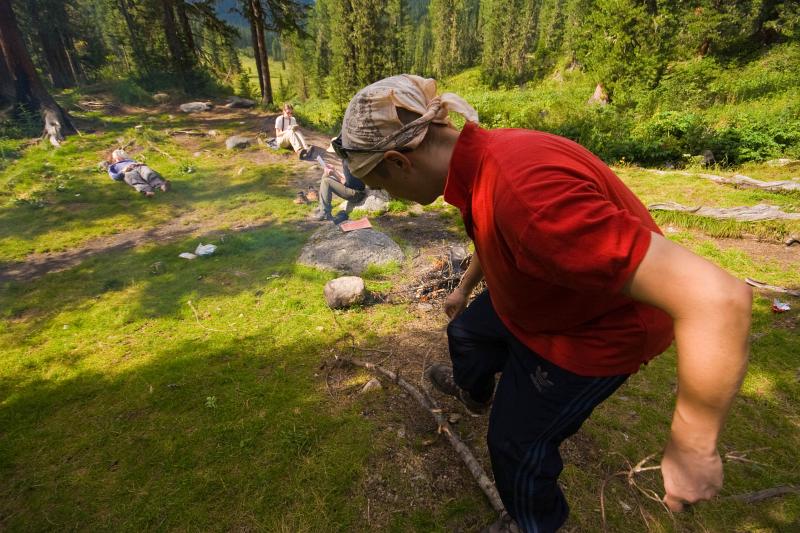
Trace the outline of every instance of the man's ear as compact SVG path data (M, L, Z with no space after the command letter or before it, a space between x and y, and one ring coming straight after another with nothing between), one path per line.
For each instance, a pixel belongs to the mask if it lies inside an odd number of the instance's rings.
M408 171L411 166L410 160L402 152L391 150L383 153L383 160L388 169L394 168L399 170Z

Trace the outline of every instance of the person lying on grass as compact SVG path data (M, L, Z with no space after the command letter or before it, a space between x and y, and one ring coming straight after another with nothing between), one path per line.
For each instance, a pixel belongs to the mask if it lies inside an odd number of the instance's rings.
M643 204L601 160L571 140L542 132L520 129L482 130L475 110L455 93L436 94L436 81L408 75L386 78L359 91L349 103L343 121L341 139L335 147L353 174L371 188L385 188L392 196L430 205L439 195L460 210L467 234L475 244L475 255L457 289L446 298L445 311L451 320L447 330L452 366L432 365L425 374L437 389L458 399L475 415L491 410L487 440L496 486L508 512L486 531L556 531L568 517L568 505L557 481L563 467L558 445L578 430L596 406L610 396L633 373L676 341L678 357L678 392L670 433L661 462L666 504L673 511L717 495L724 477L717 445L728 411L746 372L752 297L749 287L720 268L665 238ZM450 124L449 112L461 113L468 122L460 132ZM467 305L469 296L482 278L489 288Z
M154 197L156 188L164 192L170 190L171 184L158 173L143 163L132 160L124 150L117 149L112 152L107 169L109 176L116 181L123 181L132 187L146 197Z

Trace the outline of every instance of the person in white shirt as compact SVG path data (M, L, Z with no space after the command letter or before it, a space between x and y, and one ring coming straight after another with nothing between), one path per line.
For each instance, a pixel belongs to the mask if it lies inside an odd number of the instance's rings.
M299 158L303 159L307 154L309 147L303 135L299 130L299 127L296 119L293 115L293 106L288 103L283 103L283 114L276 118L275 125L276 137L276 141L279 147L284 148L291 146L294 151L299 154Z

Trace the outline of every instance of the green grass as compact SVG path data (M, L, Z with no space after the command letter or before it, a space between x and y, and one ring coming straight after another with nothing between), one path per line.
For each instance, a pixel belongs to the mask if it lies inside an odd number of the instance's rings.
M205 224L201 230L91 256L72 268L30 281L0 284L0 432L0 527L13 531L84 529L116 531L167 530L368 531L363 515L371 494L363 492L367 478L379 470L388 489L401 491L400 501L410 501L416 490L404 464L387 459L398 446L417 461L426 458L419 445L402 442L362 415L363 409L384 407L389 418L403 422L404 410L392 411L399 394L390 384L377 400L332 401L320 365L348 332L362 345L388 342L414 318L404 305L381 304L332 313L321 299L323 286L334 274L296 266L295 259L310 230L302 221L309 208L294 206L288 184L297 162L255 166L244 155L225 152L219 140L201 140L202 155L196 157L166 134L165 128L192 127L190 117L140 116L101 117L102 132L71 138L60 150L2 142L10 155L0 170L0 263L20 261L32 253L65 250L133 229L149 230L167 224ZM752 364L720 446L723 452L747 450L752 463L727 462L724 496L800 481L795 462L800 442L797 312L800 300L788 298L794 310L785 315L772 315L768 296L758 296L754 315ZM588 422L562 478L573 511L569 525L580 531L599 531L599 493L603 479L663 447L674 396L675 355L671 349L638 374ZM800 519L800 497L788 496L746 506L723 500L696 506L693 513L672 517L616 477L605 486L608 531L792 531ZM616 170L646 203L669 200L683 203L726 206L768 202L796 212L798 196L733 189L690 176L656 174L625 166ZM753 277L775 285L800 286L800 272L796 267L719 244L712 238L722 226L701 227L687 217L669 222L679 230L667 235L741 277ZM421 507L383 509L389 531L445 531L472 526L492 514L470 481L454 498L430 500ZM117 138L135 139L148 163L174 181L176 191L148 201L94 169L96 163ZM407 265L392 264L365 272L368 290L388 292ZM459 213L439 200L424 212L438 212L449 228L460 232ZM208 241L219 246L215 255L186 262L178 254ZM636 478L642 487L660 492L658 473L648 472ZM745 174L766 177L775 171L752 165ZM407 204L396 202L390 216L406 216ZM769 232L796 231L766 223ZM220 131L236 131L236 123L219 125ZM473 422L465 421L461 427L475 433ZM149 142L171 155L167 157L148 146Z

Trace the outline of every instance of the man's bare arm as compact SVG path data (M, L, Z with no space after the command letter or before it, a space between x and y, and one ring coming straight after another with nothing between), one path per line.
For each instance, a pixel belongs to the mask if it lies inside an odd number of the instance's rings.
M483 274L477 253L474 253L467 269L459 284L450 295L446 298L444 305L445 312L451 320L460 314L466 307L467 301L471 293L483 278Z
M722 486L722 465L716 446L728 412L745 374L748 358L748 338L751 318L752 292L748 286L713 264L653 232L652 241L645 257L624 290L634 299L656 306L673 317L678 356L678 391L670 438L665 449L662 467L666 494L665 502L672 510L680 511L684 504L712 498Z

